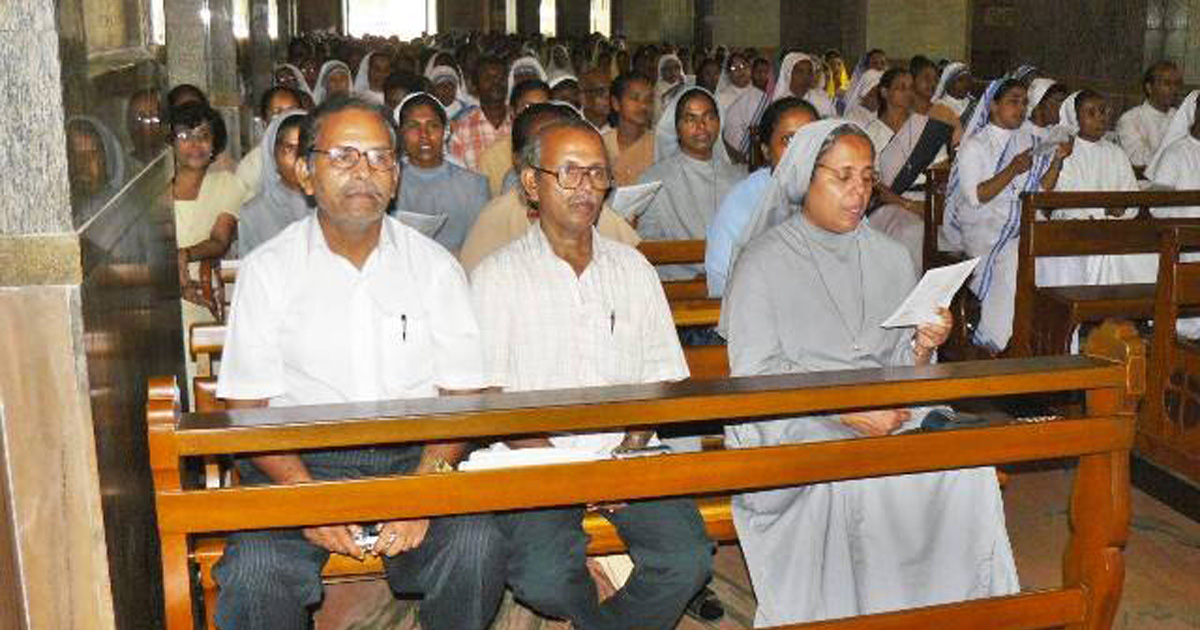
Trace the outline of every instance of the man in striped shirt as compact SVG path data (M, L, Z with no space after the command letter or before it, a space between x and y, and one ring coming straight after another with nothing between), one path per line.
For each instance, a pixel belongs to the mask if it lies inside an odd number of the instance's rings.
M597 131L584 121L566 120L546 126L519 154L520 181L530 202L538 207L540 218L525 235L481 262L472 275L472 297L484 341L485 373L490 384L512 391L676 381L687 377L688 371L662 287L652 266L635 249L599 235L594 226L613 180L603 144ZM674 628L688 601L701 589L711 573L711 545L693 501L682 498L593 507L614 524L637 562L628 582L612 597L600 604L585 564L586 537L581 528L582 506L498 515L496 523L508 541L507 581L517 597L543 614L567 619L580 629L635 628L650 630ZM652 431L631 431L583 435L540 437L513 441L495 448L555 447L591 451L599 456L644 447L654 439Z

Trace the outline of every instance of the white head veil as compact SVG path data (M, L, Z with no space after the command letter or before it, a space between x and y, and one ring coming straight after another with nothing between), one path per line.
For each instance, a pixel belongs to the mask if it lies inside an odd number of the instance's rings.
M800 52L791 52L784 57L781 63L780 69L771 100L773 102L792 95L790 86L793 70L796 64L802 61L807 61L813 66L814 76L817 70L817 65L814 59L807 54ZM805 98L805 95L795 95L801 98Z
M543 81L548 81L548 75L541 64L536 57L530 56L525 56L514 61L508 75L508 99L511 99L516 83L516 76L519 69L528 68L535 70L538 78Z
M312 91L305 78L302 71L296 66L290 63L283 63L275 65L275 71L277 74L279 70L283 69L293 76L295 84L294 88L304 93L308 94L311 99L313 96Z
M733 244L729 266L731 279L738 257L747 244L757 237L783 222L801 208L812 178L820 148L833 131L846 125L859 128L856 123L843 119L832 118L813 122L798 128L773 173L767 188L755 207L753 214Z
M358 67L357 72L354 76L352 91L355 93L366 96L372 93L382 94L371 89L369 77L370 73L370 61L379 52L373 51L364 55Z
M340 70L345 72L349 78L351 76L350 69L345 63L337 60L331 60L324 63L322 66L317 79L313 94L315 104L319 105L324 101L328 93L328 84L330 76L333 72Z
M655 161L657 162L673 156L681 152L676 125L675 111L680 100L686 95L695 91L703 92L716 104L716 97L704 87L691 85L682 89L670 99L664 107L664 110L656 125L655 132ZM719 128L713 147L713 159L732 163L722 140L722 135ZM718 108L718 117L720 113Z
M1154 179L1164 154L1169 146L1180 139L1188 136L1196 118L1197 101L1200 97L1200 90L1195 90L1188 95L1177 109L1168 125L1161 143L1147 166L1145 174L1148 179Z
M683 82L683 66L682 62L678 56L672 53L668 53L661 56L658 61L658 78L655 87L656 103L662 103L663 97L672 89L677 85ZM681 78L679 82L671 83L666 82L663 77L663 69L666 63L672 60L680 64L680 74Z
M564 76L575 76L576 72L571 61L570 54L565 45L557 44L551 48L548 63L548 75L551 81ZM555 56L555 52L561 52L566 60L564 64L559 64Z
M880 70L869 68L860 73L857 81L852 83L846 94L845 118L850 118L862 109L867 112L873 117L875 113L868 110L861 104L861 100L873 89L878 86L883 74ZM779 89L777 84L776 92Z
M951 83L964 73L969 72L969 68L966 64L959 62L952 62L944 68L938 84L933 96L933 100L937 100L948 95L948 88Z
M1079 131L1079 123L1075 105L1077 97L1081 91L1074 91L1063 102L1060 106L1059 111L1059 124L1055 127L1070 135L1076 135Z
M1026 118L1031 119L1034 111L1044 98L1048 92L1056 83L1053 79L1039 77L1032 81L1028 89L1028 104L1026 112Z

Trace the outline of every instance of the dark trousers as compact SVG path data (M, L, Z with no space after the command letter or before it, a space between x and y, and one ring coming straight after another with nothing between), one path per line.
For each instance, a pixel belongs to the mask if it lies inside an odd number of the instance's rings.
M635 567L627 583L611 598L599 604L596 588L585 565L587 538L581 527L582 507L499 514L495 520L507 541L507 580L516 597L543 615L570 620L578 630L668 630L675 627L688 601L708 580L712 571L712 546L694 502L685 498L632 503L606 516L627 546Z
M423 596L418 617L424 630L487 630L503 596L504 543L492 515L472 515L433 519L424 541L415 549L383 560L390 587L397 593ZM219 587L216 620L221 630L306 630L310 625L311 609L321 601L323 591L320 573L330 553L308 542L299 529L231 533L223 557L213 571ZM411 471L420 457L419 447L392 449L365 449L303 456L311 474L318 479L352 478ZM262 475L247 462L239 462L244 482L264 482Z

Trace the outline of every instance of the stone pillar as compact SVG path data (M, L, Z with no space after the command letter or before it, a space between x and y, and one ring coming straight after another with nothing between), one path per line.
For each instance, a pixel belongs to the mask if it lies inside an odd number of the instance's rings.
M269 30L270 13L271 9L269 0L251 0L249 53L250 57L250 92L247 96L247 105L257 104L261 95L272 86L274 60L272 42Z
M165 0L168 80L171 86L187 83L195 85L208 93L210 89L209 80L210 75L209 56L210 39L209 34L210 24L204 20L195 0Z
M80 301L81 249L74 227L70 204L56 6L55 0L25 0L0 2L0 152L0 168L10 176L0 178L0 469L0 627L24 630L112 629L114 618L91 415L87 404L88 378L79 352L83 344Z
M525 36L537 34L540 30L540 23L539 14L540 0L514 0L518 3L517 10L517 30L520 35Z

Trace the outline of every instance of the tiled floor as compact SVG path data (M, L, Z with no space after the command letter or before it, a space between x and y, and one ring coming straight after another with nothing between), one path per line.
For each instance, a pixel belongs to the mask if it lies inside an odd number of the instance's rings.
M1200 525L1183 517L1148 496L1134 490L1132 531L1126 552L1127 570L1124 595L1115 626L1118 630L1200 630ZM1023 586L1027 589L1054 587L1060 584L1062 552L1067 540L1067 507L1072 473L1068 469L1011 474L1005 493L1009 529ZM344 630L405 629L414 628L412 605L393 601L382 582L330 587L324 608L318 616L318 630ZM742 558L736 546L723 546L717 555L714 587L727 607L727 615L719 624L703 624L684 618L678 630L750 628L753 620L754 600ZM522 607L506 601L493 630L564 630L566 625L540 619Z

